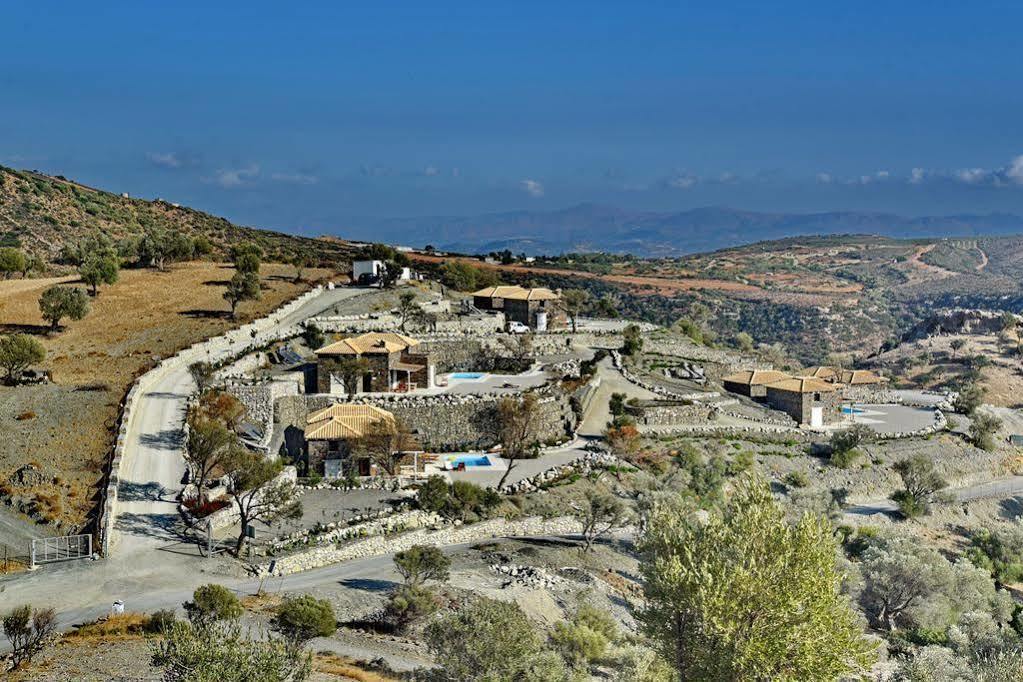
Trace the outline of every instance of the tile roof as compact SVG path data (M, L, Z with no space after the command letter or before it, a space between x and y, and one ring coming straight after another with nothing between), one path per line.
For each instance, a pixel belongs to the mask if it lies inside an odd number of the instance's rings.
M804 394L814 392L832 392L837 389L833 384L813 378L803 377L791 377L766 385L767 390L774 390Z
M537 300L558 300L561 296L547 288L541 287L528 289L515 285L501 285L482 289L473 293L473 296L492 298L499 298L515 300L524 300L528 301Z
M752 386L768 384L791 377L782 371L770 370L744 370L739 372L726 376L721 380L726 382Z
M314 352L318 355L345 355L388 354L417 346L420 342L415 339L397 333L383 332L371 332L355 337L346 338L328 345Z
M323 440L354 439L363 437L371 425L383 421L393 423L395 419L390 412L374 406L343 403L337 403L308 415L305 430L305 437L309 440Z
M799 373L799 376L819 379L827 381L833 381L838 379L839 375L839 370L833 367L824 366L808 367Z
M880 376L869 370L847 370L842 372L840 382L844 384L853 385L869 385L885 383L889 380Z

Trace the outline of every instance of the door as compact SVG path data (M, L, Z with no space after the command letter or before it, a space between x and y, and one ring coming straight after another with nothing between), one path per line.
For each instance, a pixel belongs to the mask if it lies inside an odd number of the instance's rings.
M372 373L366 373L363 377L363 385L362 392L372 392Z
M823 406L811 406L811 415L810 426L816 428L823 427Z

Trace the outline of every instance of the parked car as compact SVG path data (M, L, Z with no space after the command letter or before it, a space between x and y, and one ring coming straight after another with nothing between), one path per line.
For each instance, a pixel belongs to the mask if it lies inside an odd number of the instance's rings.
M526 325L517 321L509 321L507 324L507 331L510 333L517 334L530 333L530 328Z

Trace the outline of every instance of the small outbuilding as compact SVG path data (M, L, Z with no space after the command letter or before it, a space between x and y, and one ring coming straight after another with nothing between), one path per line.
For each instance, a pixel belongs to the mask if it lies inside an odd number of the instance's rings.
M351 468L360 476L374 475L374 468L369 458L353 458L354 444L380 425L395 428L395 417L389 412L375 406L339 403L309 414L304 430L309 470L331 477L345 476Z
M507 321L518 322L538 331L545 331L550 327L562 324L564 320L558 305L561 298L559 294L545 287L525 288L515 285L509 286L504 285L484 288L473 293L473 305L480 310L498 312L503 312Z
M421 388L430 388L434 385L435 367L428 353L417 351L420 341L401 334L388 332L371 332L362 335L343 339L317 350L317 392L338 395L352 395L362 392L405 392Z

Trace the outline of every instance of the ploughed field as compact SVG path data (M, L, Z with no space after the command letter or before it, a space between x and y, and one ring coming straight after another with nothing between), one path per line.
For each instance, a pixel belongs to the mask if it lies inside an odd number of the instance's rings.
M111 450L120 402L134 378L163 358L182 348L263 315L307 289L310 281L330 276L329 270L306 269L303 283L295 283L292 266L264 264L261 271L262 299L239 304L237 321L228 318L229 305L221 297L234 270L229 265L199 262L174 265L164 272L152 270L122 270L117 284L102 287L85 320L65 322L65 329L52 336L40 316L37 303L40 293L57 282L75 282L75 278L0 281L0 333L23 332L34 334L45 345L48 355L42 367L52 372L53 384L0 388L0 513L16 510L66 532L84 526L94 506L97 487L101 482L105 460Z

